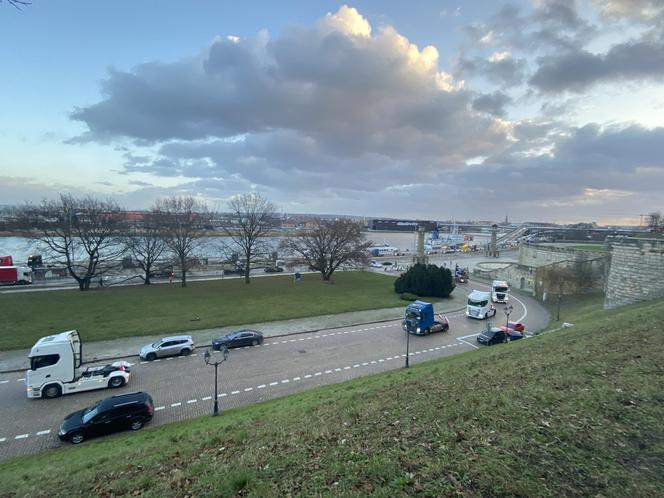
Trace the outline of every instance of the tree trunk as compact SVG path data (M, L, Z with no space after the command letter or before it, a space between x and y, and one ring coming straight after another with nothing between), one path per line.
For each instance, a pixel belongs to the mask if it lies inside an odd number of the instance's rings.
M151 265L147 264L144 269L145 272L144 285L150 285L151 283L150 275L151 273Z
M250 270L249 266L247 266L244 271L244 274L245 284L249 284L250 282L250 278L249 273L250 275Z
M181 272L181 285L182 287L186 287L187 286L186 277L186 269L183 264L183 266Z

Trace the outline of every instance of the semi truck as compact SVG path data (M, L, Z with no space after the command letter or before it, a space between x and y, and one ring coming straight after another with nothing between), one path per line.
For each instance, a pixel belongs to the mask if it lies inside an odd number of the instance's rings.
M506 303L509 301L509 284L505 281L493 280L492 285L491 297L493 302Z
M479 319L486 319L496 315L496 308L491 302L491 292L487 292L474 290L468 295L466 314L467 317Z
M79 333L74 330L40 338L32 348L29 354L30 367L25 376L28 398L54 398L67 394L105 388L118 388L123 386L130 380L130 368L131 364L125 361L120 361L105 365L82 368L82 343Z
M32 271L29 267L11 266L0 266L0 284L11 285L20 285L32 283Z
M449 330L449 321L447 317L442 315L434 316L433 304L417 300L406 307L405 315L402 324L403 329L409 333L416 335L426 335L437 332L445 332Z

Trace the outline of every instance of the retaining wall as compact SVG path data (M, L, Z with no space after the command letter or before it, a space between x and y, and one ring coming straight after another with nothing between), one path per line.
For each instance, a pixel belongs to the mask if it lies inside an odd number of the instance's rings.
M604 306L607 309L636 302L664 297L664 239L648 239L617 237L608 237L606 243L610 253L610 262L607 279Z

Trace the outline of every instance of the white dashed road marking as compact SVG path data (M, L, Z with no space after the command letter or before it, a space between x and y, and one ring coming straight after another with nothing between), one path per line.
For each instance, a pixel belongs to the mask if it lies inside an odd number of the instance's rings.
M212 396L207 396L200 399L203 401L207 401L212 399Z
M182 405L182 403L180 402L176 402L178 403L173 403L172 402L171 407L177 407Z
M192 404L197 402L199 400L195 399L190 399L192 400L188 400L187 403L188 404Z
M20 439L24 439L28 437L30 435L28 434L23 434L15 436L16 441L17 440Z
M46 435L50 433L52 431L49 429L47 430L43 430L36 433L36 435Z

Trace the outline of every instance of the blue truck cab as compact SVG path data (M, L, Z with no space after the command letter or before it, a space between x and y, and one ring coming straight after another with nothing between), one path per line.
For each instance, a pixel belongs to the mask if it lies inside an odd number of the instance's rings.
M445 317L438 316L438 321L434 314L433 304L417 300L410 304L406 309L404 318L402 323L403 329L409 333L416 335L427 335L434 332L444 332L449 330L449 320Z

